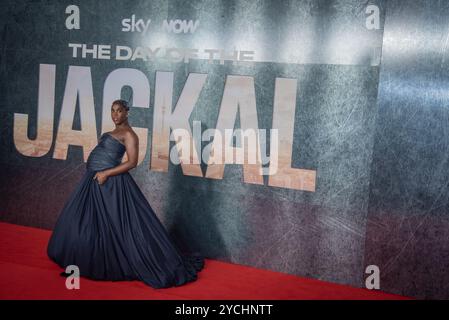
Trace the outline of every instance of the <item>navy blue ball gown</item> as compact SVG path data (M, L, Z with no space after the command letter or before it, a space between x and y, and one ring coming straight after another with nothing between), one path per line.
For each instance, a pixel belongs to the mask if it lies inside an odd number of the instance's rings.
M86 172L65 204L59 217L48 244L47 250L48 256L60 266L64 268L69 265L78 265L80 275L91 279L116 281L123 280L140 280L154 288L163 288L181 285L197 279L197 274L204 266L204 259L200 253L183 253L176 246L132 177L128 172L109 177L101 186L94 178L96 172L120 165L127 147L107 132L102 135L97 146L91 151L86 164Z

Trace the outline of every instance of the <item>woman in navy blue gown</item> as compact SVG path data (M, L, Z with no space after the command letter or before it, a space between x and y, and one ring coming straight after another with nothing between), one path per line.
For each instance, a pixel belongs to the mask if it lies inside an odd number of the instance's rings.
M138 138L128 123L128 106L125 100L115 100L111 108L111 115L116 127L114 131L103 133L98 144L90 153L86 166L86 172L64 206L49 241L47 250L48 256L60 266L65 268L69 265L75 265L79 268L80 276L100 280L140 280L154 288L163 288L180 285L197 279L197 274L204 266L204 258L199 254L186 254L179 251L128 171L137 166L138 152ZM122 163L122 158L126 150L128 160Z

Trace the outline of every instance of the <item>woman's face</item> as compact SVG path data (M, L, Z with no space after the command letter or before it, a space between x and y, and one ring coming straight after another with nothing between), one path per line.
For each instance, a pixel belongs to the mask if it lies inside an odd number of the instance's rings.
M111 108L111 117L115 125L116 124L117 125L123 123L127 118L127 110L120 105L118 104L114 104Z

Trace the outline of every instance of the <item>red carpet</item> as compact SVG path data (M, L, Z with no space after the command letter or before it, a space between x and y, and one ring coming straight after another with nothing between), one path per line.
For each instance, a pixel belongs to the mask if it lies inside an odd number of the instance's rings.
M0 299L181 299L206 299L210 300L221 299L259 299L263 300L292 299L405 299L405 297L364 289L355 288L296 276L213 260L206 260L205 268L199 274L198 280L179 287L164 289L154 289L138 281L118 282L94 281L80 278L80 290L69 290L65 288L65 279L59 275L62 270L46 256L46 246L50 235L50 231L0 222L0 271Z

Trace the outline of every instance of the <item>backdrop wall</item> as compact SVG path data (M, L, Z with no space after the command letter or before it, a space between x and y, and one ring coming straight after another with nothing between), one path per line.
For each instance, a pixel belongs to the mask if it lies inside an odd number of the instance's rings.
M380 287L384 291L425 298L448 298L449 225L448 221L447 166L449 142L448 131L447 58L449 4L436 1L280 1L165 1L4 1L0 4L1 50L1 158L0 220L51 230L66 199L83 174L87 157L101 133L114 129L109 114L111 101L120 97L131 100L130 122L140 138L140 164L131 173L158 215L180 245L186 244L212 258L356 286L365 287L367 265L378 265L381 274ZM232 164L221 166L207 165L208 151L201 164L176 165L169 159L175 143L169 140L169 128L186 128L195 132L195 121L200 121L200 134L209 129L267 129L267 154L273 157L274 141L269 129L278 129L279 159L276 175L256 176L251 166ZM199 158L213 140L194 142Z

